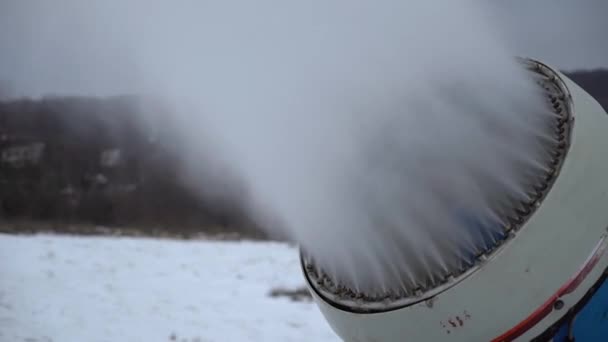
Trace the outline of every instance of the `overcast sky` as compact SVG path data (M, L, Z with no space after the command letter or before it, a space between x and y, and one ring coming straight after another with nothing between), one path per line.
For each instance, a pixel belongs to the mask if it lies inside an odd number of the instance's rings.
M122 33L110 22L100 22L95 18L96 9L104 0L95 1L61 0L52 1L38 0L0 0L0 85L5 93L9 91L14 95L38 96L44 94L85 94L106 95L138 91L140 79L138 64L132 56L128 40L121 37ZM560 68L569 70L608 67L608 0L488 0L492 10L493 19L503 30L515 54L538 58ZM112 9L118 15L122 15L126 6L104 6L105 18L112 18ZM196 16L197 1L189 1L190 15ZM136 19L139 13L130 7L127 14ZM158 19L158 27L172 24ZM175 1L183 6L186 1ZM483 53L482 45L477 53Z

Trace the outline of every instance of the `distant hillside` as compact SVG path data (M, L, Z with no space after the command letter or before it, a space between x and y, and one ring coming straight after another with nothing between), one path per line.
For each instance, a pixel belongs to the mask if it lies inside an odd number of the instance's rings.
M49 98L37 101L21 100L0 102L0 220L36 220L117 226L173 227L181 233L195 233L200 229L218 229L243 230L250 226L235 200L213 198L209 199L193 192L181 173L182 165L174 152L176 135L169 124L157 118L170 116L147 111L148 120L141 121L140 98L123 96L103 99L89 98ZM236 191L226 188L224 192Z
M608 111L608 69L598 69L600 70L582 71L568 72L565 74L578 84L590 94Z

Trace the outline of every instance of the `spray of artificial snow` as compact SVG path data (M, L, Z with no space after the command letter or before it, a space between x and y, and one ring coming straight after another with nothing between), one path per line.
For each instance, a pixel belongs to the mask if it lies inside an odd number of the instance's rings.
M230 171L248 187L248 206L263 226L277 230L298 242L323 270L347 286L372 294L431 281L491 241L503 223L505 208L527 198L526 183L548 163L547 149L554 144L546 123L548 114L539 93L475 1L373 0L246 1L156 2L134 1L107 1L90 8L71 3L82 14L101 42L117 40L139 69L147 89L173 105L174 123L182 134L182 154L194 171L214 165ZM194 177L193 181L206 185L205 180Z

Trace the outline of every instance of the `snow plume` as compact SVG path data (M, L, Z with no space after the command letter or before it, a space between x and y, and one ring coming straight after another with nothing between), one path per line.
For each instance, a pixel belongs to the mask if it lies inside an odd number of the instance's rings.
M201 175L204 169L219 177L228 171L246 185L248 205L262 224L298 242L320 267L343 284L371 293L431 280L480 247L478 235L490 235L501 227L504 202L525 197L522 178L543 169L547 145L553 144L543 118L548 114L535 87L477 1L370 0L248 1L130 1L102 1L93 5L74 1L45 6L55 28L64 24L59 18L80 15L68 49L90 46L105 53L125 55L138 73L137 90L158 95L172 106L173 124L180 131L182 158L190 161L192 180L203 188L210 185ZM484 228L473 232L463 219L470 216ZM103 73L107 66L102 63L87 69L92 74Z

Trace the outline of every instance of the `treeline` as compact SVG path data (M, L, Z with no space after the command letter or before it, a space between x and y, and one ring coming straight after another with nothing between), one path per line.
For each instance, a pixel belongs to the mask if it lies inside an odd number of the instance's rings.
M240 231L249 234L259 234L242 209L237 198L207 198L193 191L181 178L182 164L174 150L178 134L172 130L169 121L162 121L171 114L162 110L162 106L144 106L144 100L134 96L121 96L103 99L76 97L48 98L37 100L20 99L0 102L0 219L6 221L32 220L57 223L57 228L69 223L83 223L116 227L137 226L146 229L168 229L181 234L192 234L202 231L217 230ZM571 72L567 74L608 109L608 70Z
M176 233L188 235L202 231L217 230L241 231L250 234L258 234L236 202L206 198L196 193L181 179L181 163L173 149L177 135L161 118L168 113L142 113L142 101L134 95L102 99L90 98L47 98L35 101L24 99L0 102L0 219L11 222L26 220L56 222L59 228L67 223L100 225L116 227L142 227L150 230L169 229Z

